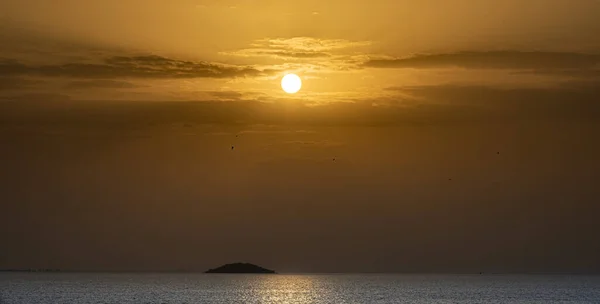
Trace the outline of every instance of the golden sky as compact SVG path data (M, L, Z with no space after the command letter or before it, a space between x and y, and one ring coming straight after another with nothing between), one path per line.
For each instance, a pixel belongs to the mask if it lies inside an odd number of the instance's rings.
M410 87L465 86L524 87L559 86L591 77L597 79L600 43L596 35L600 30L597 20L600 2L591 0L472 1L462 0L440 1L199 1L76 1L11 0L2 2L2 76L48 94L63 94L77 100L101 99L141 100L230 100L235 93L235 99L276 101L291 98L306 104L361 101L380 98L409 103L416 97ZM280 90L278 79L287 72L299 73L305 82L300 95L288 96ZM1 95L19 95L18 86L6 85Z
M0 210L0 238L7 245L0 256L0 267L38 267L84 269L202 269L239 259L283 271L545 271L600 271L596 221L600 167L598 137L600 126L600 1L592 0L334 0L326 1L224 0L204 1L92 0L0 0ZM282 91L279 80L286 73L297 73L303 80L303 88L293 96Z

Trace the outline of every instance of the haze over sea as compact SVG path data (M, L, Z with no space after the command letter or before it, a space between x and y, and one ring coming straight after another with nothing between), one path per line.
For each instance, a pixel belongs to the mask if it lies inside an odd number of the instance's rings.
M401 303L600 303L600 276L566 275L408 275L382 274L330 274L274 275L175 274L171 273L152 274L68 273L1 273L0 278L0 304L44 304L67 303L85 304L168 303L178 304L189 303Z

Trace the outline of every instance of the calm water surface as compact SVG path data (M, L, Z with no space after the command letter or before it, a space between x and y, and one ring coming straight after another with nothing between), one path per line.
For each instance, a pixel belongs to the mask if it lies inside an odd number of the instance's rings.
M84 274L54 273L0 273L0 304L54 303L149 303L318 303L600 303L600 276L468 275L216 275L194 274Z

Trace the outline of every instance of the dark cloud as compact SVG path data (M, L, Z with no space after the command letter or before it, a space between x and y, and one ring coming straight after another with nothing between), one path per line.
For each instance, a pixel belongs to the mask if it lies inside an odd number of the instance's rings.
M230 100L232 99L235 100L241 99L245 96L242 93L233 91L211 91L206 93L209 95L220 99Z
M65 88L70 89L79 89L100 88L114 89L125 88L137 88L142 86L124 81L111 80L103 79L98 80L92 80L72 81L65 85Z
M600 81L600 69L538 69L540 70L517 71L514 73L519 74L533 74L548 75L566 77L574 78L582 80Z
M382 68L433 68L456 67L472 69L531 69L535 70L560 69L590 69L596 67L600 64L600 54L590 54L559 52L534 52L512 51L489 51L487 52L463 52L443 54L421 54L406 58L386 59L379 59L371 60L365 63L365 67Z
M257 92L246 91L242 92L234 91L202 91L197 93L206 94L209 100L220 101L250 101L265 101L269 98L265 93Z
M91 102L68 101L63 95L30 95L14 97L15 102L3 102L0 117L6 122L6 117L19 117L19 123L43 124L49 122L67 125L107 125L125 127L143 127L157 125L190 124L254 125L339 126L385 126L419 124L454 124L477 123L481 124L516 121L577 122L595 122L600 116L600 104L597 98L600 94L600 87L592 84L578 83L554 88L516 88L508 89L479 86L430 86L389 88L403 93L395 97L357 100L353 103L347 102L315 106L276 100L268 102L247 98L244 94L232 92L212 92L217 99L227 99L226 101L148 102L103 101ZM43 110L44 115L38 115Z
M0 77L0 91L18 90L20 89L29 88L37 84L43 83L43 81L37 80L26 79L14 77Z
M481 121L522 119L527 120L552 120L593 121L600 117L600 104L597 97L600 92L600 86L595 83L575 82L552 88L504 88L481 86L467 86L451 85L389 88L414 96L416 100L412 101L415 105L414 110L426 116L453 117L467 119L476 119Z
M72 98L69 95L52 93L27 93L25 94L19 94L11 95L0 97L0 101L4 101L4 103L0 103L0 105L6 105L6 101L10 104L14 104L13 102L25 103L26 106L34 105L35 104L40 106L41 109L48 105L48 102L61 102L68 101ZM37 111L37 106L32 109Z
M142 78L228 78L264 75L273 71L262 71L251 67L229 66L213 63L176 60L154 55L147 56L114 56L107 59L102 63L71 63L51 65L41 65L37 66L27 65L15 60L6 60L0 61L0 76L16 76L25 75L55 77L94 78L102 78L106 79L119 77Z

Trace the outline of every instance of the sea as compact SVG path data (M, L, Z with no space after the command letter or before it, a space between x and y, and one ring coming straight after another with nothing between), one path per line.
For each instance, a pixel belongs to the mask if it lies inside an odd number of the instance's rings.
M154 274L64 273L0 273L0 304L47 304L70 303L84 304L133 303L147 304L238 303L436 303L600 303L600 276L566 275L405 275L379 274L281 274L271 275L233 274L186 274L158 273Z

